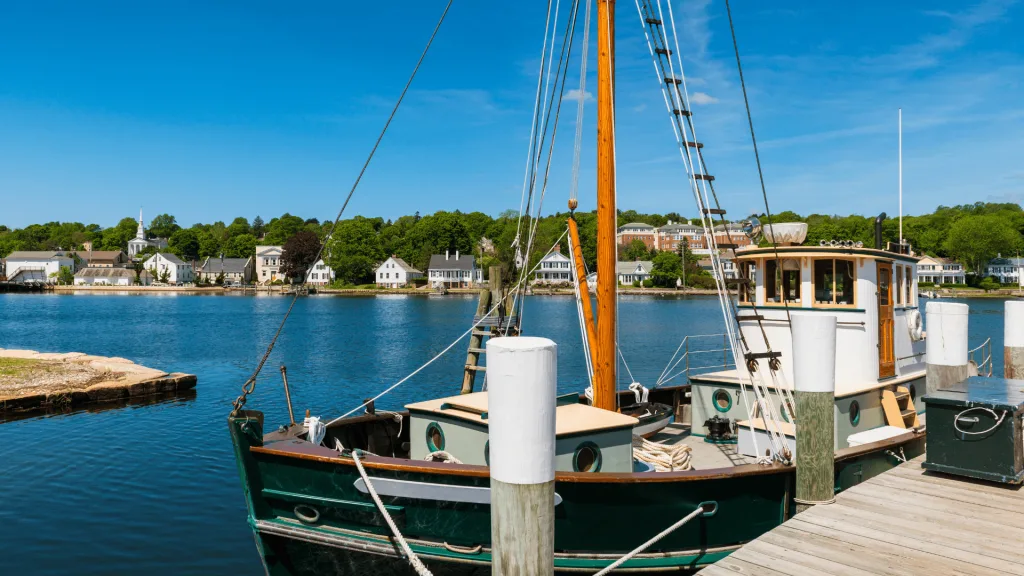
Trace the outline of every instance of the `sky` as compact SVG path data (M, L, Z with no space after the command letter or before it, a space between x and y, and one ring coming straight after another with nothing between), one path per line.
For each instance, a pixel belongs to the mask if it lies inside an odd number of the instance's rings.
M323 219L335 216L445 6L445 0L379 3L322 1L41 1L0 3L0 224L16 227L47 221L78 221L109 226L136 212L174 214L180 224L293 214ZM1020 201L1024 190L1024 85L1024 5L1010 0L842 3L735 0L731 3L771 210L834 214L898 214L897 108L903 107L904 213L928 213L937 206L986 201ZM441 210L481 211L494 215L520 205L547 7L545 2L471 2L457 0L345 214L396 218ZM672 4L697 133L724 207L735 220L764 209L723 0L680 0ZM616 19L616 108L619 208L697 215L634 2L618 1ZM563 110L543 213L565 210L571 182L576 101ZM595 31L587 71L579 186L581 210L595 207ZM577 48L566 83L578 89L580 64ZM567 20L569 1L560 2L559 27Z

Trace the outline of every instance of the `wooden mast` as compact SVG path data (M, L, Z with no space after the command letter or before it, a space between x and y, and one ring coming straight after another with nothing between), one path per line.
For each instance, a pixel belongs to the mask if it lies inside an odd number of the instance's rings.
M616 271L617 253L616 241L617 221L615 179L613 89L614 51L614 0L598 0L597 37L598 58L597 119L597 197L598 202L597 229L597 359L593 387L594 406L611 411L617 410L616 385L616 297L617 275Z
M588 342L588 353L593 367L597 364L597 342L596 329L582 251L578 231L578 227L574 217L568 217L568 230L571 247L571 251L577 285L579 286L579 296L581 303L584 324ZM577 200L572 198L569 202L570 211L574 211L577 206Z

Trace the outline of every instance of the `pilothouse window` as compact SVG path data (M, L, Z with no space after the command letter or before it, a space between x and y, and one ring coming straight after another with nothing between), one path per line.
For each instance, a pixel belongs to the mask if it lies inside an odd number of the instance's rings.
M813 266L813 282L814 304L820 306L853 306L855 285L854 262L850 260L834 259L816 259Z
M765 263L765 300L766 304L783 302L783 295L788 302L795 302L800 300L800 266L798 261L793 259L787 259L780 261L783 265L779 266L779 261L769 259Z

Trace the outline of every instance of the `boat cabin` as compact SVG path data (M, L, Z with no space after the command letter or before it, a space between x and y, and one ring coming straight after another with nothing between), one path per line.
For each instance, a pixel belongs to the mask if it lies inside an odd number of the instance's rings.
M559 398L556 410L556 470L571 472L633 472L632 434L639 419L623 414L604 410L580 403L578 394L569 394ZM431 454L444 451L465 464L489 465L488 420L488 392L478 392L408 404L410 456L413 460L430 459Z
M916 257L877 249L867 248L848 242L817 246L754 247L737 250L735 260L741 288L737 305L739 330L753 353L767 352L765 337L780 357L782 377L771 384L780 413L788 422L794 410L783 402L776 386L793 387L793 356L789 314L833 314L837 317L836 394L836 449L850 446L852 435L887 426L904 430L919 423L913 401L924 391L925 345L917 299ZM731 370L692 376L693 432L701 436L705 421L719 415L757 433L758 424L751 425L740 387L741 371ZM768 371L767 360L760 360L761 370Z

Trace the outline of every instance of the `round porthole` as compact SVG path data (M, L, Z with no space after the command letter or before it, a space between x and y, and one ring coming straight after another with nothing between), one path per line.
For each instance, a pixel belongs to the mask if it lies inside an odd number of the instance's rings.
M445 438L442 430L438 423L432 422L426 427L426 443L430 452L435 452L445 450Z
M851 402L849 409L849 414L850 422L853 426L857 426L860 420L860 410L859 403L855 400Z
M573 458L573 469L577 472L599 472L601 468L602 460L600 448L593 442L587 441L580 444L575 451Z
M917 401L916 400L916 390L915 386L912 382L908 388L911 402Z
M490 463L489 458L489 440L485 442L484 451L484 456L485 462L488 467Z
M717 389L713 395L713 403L717 411L724 413L728 412L732 405L732 401L731 397L727 391L723 389Z

